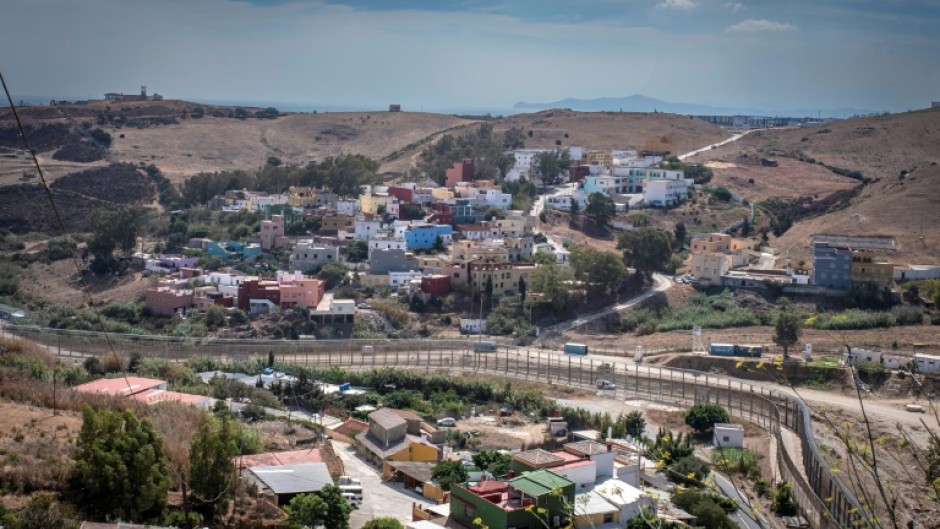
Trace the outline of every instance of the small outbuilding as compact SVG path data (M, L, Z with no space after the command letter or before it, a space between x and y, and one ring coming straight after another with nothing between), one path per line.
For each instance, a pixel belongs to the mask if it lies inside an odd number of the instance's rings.
M713 444L715 447L728 448L743 448L744 444L744 430L743 425L727 423L714 423Z
M252 467L247 470L246 477L255 479L264 491L274 496L278 505L285 505L294 497L300 494L318 492L325 487L333 484L327 465L321 462L289 465Z

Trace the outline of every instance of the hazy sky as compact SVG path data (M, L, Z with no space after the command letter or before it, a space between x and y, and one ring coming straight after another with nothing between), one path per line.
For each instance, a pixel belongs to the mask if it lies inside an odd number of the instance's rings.
M336 2L301 0L2 0L0 7L0 66L15 94L97 97L108 91L135 92L141 84L170 98L364 105L404 104L406 108L463 107L509 108L514 102L642 94L671 101L769 109L854 107L881 110L919 109L940 98L940 0L526 0L375 0Z

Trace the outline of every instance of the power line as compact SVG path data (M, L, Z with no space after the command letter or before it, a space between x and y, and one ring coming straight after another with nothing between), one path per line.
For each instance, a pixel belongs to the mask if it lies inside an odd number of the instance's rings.
M76 245L71 244L71 238L54 199L53 194L37 156L31 145L18 113L9 89L1 70L0 73L0 80L10 108L26 149L29 153L38 173L44 190L53 211L56 222L65 238L71 258L81 281L87 302L94 314L98 324L104 334L109 350L116 361L120 364L121 360L117 353L110 335L105 326L101 314L96 306L87 281L84 275L82 263L78 256ZM129 390L133 389L126 374L122 376Z

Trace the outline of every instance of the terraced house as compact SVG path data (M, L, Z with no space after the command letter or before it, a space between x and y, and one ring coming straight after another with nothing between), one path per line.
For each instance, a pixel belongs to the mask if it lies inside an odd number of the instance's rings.
M474 529L482 526L491 529L535 529L546 528L553 529L566 526L570 521L569 511L574 508L575 494L575 483L545 469L526 473L509 481L484 480L477 483L452 486L450 504L452 521L463 528Z

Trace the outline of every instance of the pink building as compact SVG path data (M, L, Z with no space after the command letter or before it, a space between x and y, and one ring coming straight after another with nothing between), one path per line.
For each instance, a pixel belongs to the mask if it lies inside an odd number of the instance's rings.
M285 308L296 306L307 308L316 308L325 295L325 282L315 278L307 278L299 271L294 272L278 272L277 280L280 290L280 304L281 308Z
M262 250L270 250L275 248L278 238L285 236L285 223L283 215L272 215L271 220L265 220L261 222L261 246Z
M460 162L455 162L452 168L446 171L446 177L445 186L449 188L453 188L460 182L473 182L474 166L474 161L471 157Z
M192 290L176 290L164 286L162 287L150 288L146 290L146 296L145 300L146 306L151 313L155 315L166 316L174 316L175 314L183 312L194 304L194 295Z

